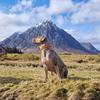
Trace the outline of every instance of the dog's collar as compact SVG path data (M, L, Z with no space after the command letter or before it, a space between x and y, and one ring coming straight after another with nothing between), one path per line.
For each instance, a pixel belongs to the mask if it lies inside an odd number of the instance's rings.
M40 46L40 50L50 49L51 47L51 45L49 44L44 44Z

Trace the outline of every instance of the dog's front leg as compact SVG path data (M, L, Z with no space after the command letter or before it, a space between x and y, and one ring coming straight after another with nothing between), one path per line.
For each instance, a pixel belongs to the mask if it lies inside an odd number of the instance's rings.
M48 70L46 65L43 65L45 73L45 82L47 82L48 78Z

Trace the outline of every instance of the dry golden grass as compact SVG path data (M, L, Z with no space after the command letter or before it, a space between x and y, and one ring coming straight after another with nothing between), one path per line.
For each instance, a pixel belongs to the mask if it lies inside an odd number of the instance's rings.
M81 55L69 54L71 55L62 54L60 55L63 60L68 67L69 72L68 77L67 79L59 80L57 79L56 75L52 76L53 75L49 74L49 79L47 83L44 83L44 73L43 68L39 66L39 58L37 59L32 59L39 56L34 55L26 56L26 54L19 55L17 54L16 53L17 57L16 59L15 54L12 55L10 54L5 57L3 56L2 55L3 59L4 60L0 61L0 100L100 100L100 59L100 55Z

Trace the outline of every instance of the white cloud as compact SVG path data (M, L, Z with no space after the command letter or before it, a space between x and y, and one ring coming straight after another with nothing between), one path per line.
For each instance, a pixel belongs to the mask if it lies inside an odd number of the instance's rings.
M11 27L11 25L8 27L0 27L0 33L1 31L0 37L0 41L1 41L13 34L13 32L18 32L19 30L23 30L22 31L27 29L28 27L29 26L25 27L27 26L22 26L20 27L16 25L14 26L13 24ZM6 29L6 33L5 31Z
M19 1L16 5L12 6L13 7L9 10L12 12L22 12L26 10L33 8L32 7L33 0L23 0ZM35 1L36 0L34 0L34 1Z
M29 14L25 13L19 14L21 15L13 14L8 14L1 12L0 13L0 34L1 32L0 36L0 40L2 40L7 37L14 33L14 32L19 31L23 31L27 29L27 28L33 24L30 25L30 21L31 23Z
M70 9L68 8L72 7L72 2L69 1L71 0L68 0L66 3L66 0L63 1L63 2L60 0L58 0L58 3L57 0L51 0L50 5L48 8L45 6L38 7L32 8L32 3L36 1L34 0L21 0L15 5L13 5L8 14L3 12L0 12L0 33L5 34L11 35L12 34L17 31L23 31L29 27L33 26L38 23L43 21L44 20L51 19L51 15L55 13L55 14L59 12L59 13L64 11L67 9L65 8ZM64 22L64 20L63 16L59 15L58 17L57 15L57 18L55 22L56 23L60 26L62 26ZM66 8L68 7L65 6L69 4L70 4L70 7ZM59 7L60 3L62 6L63 7ZM27 11L27 9L30 9L30 11ZM63 5L64 3L64 7ZM59 8L61 9L58 9Z
M2 12L0 12L0 33L1 33L3 34L0 36L4 37L5 35L5 38L9 36L15 32L18 31L24 31L28 28L32 26L34 26L39 23L43 21L44 20L50 19L50 16L47 14L45 12L46 7L44 6L42 7L38 7L34 8L29 12L25 11L27 12L15 13L7 13L9 14Z
M56 26L62 27L64 23L64 17L62 15L58 15L55 21L55 23L58 25Z
M81 23L87 23L87 22L91 23L100 22L100 0L91 0L88 2L83 4L80 8L80 9L77 10L77 12L73 13L71 17L71 22L76 24Z
M64 13L69 14L67 13L71 14L69 17L70 20L68 21L72 21L70 22L76 24L83 23L87 23L87 22L91 23L95 23L100 22L100 0L89 0L88 2L84 3L85 2L75 3L71 0L50 0L50 5L48 9L47 8L47 13L51 15L55 14L57 14L55 15Z
M93 30L90 31L90 34L87 35L86 40L87 41L88 41L95 44L100 44L100 26L95 26Z
M51 14L55 14L66 13L74 11L78 10L76 9L79 8L82 3L78 3L78 5L76 2L76 5L73 1L72 3L72 0L50 0L50 5L48 9L48 13Z
M8 14L1 12L0 13L0 26L5 26L6 27L10 25L20 25L18 26L25 25L27 22L27 25L30 19L28 18L30 17L28 13L23 13L19 15L17 14Z

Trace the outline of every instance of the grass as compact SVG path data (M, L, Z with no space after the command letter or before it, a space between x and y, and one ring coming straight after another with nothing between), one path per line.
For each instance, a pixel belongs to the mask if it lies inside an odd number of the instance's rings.
M49 72L49 79L47 83L44 83L44 73L43 68L39 66L39 55L37 55L25 54L17 55L19 54L9 54L5 56L0 57L3 58L0 62L0 100L100 100L100 64L99 59L100 61L100 55L81 55L69 54L71 55L64 54L60 54L60 56L67 66L69 71L68 77L67 79L59 80L57 79L56 75L52 76ZM36 56L36 60L35 58ZM37 58L38 56L38 60Z
M39 60L39 56L34 54L35 55L31 54L7 54L5 55L1 55L3 61L4 60L14 60L12 61L17 60L24 60L22 61L31 60Z

